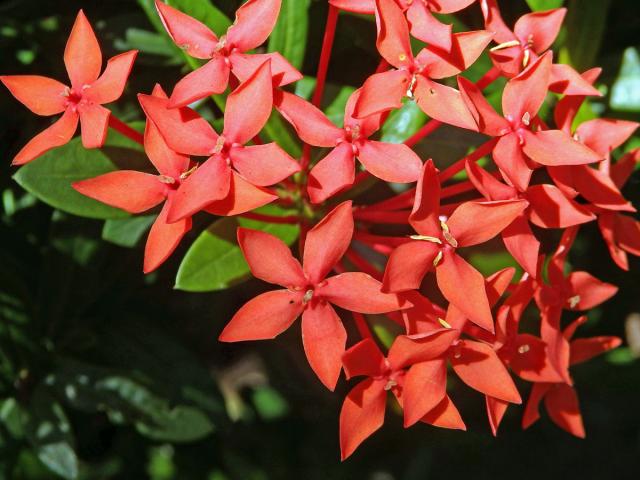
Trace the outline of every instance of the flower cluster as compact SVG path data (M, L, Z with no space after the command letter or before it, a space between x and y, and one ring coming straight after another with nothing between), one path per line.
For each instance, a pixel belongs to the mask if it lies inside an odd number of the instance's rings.
M147 119L143 136L116 118L103 106L120 98L137 53L133 50L110 59L101 76L102 56L95 34L82 11L78 15L63 55L72 86L40 76L1 76L0 80L18 100L38 115L63 115L18 152L13 164L22 165L71 140L80 121L84 147L101 148L109 126L141 144L158 174L123 169L77 182L72 186L84 195L134 214L163 205L146 241L144 272L151 272L165 262L191 227L191 218L202 211L219 216L244 215L266 221L300 224L300 262L282 240L263 231L240 228L236 238L254 277L279 286L250 300L237 312L219 336L223 343L274 338L302 317L302 344L311 369L328 389L334 390L343 370L347 378L362 377L345 398L340 417L340 445L344 459L383 424L388 391L402 408L405 428L420 422L445 428L466 429L460 414L447 392L448 365L464 384L485 396L489 424L495 434L509 404L523 403L512 376L533 384L524 410L523 428L538 420L541 400L554 423L579 438L585 433L569 368L621 344L616 337L573 338L585 315L566 325L563 311L584 312L611 298L618 289L582 271L568 271L567 257L581 225L596 221L616 265L628 270L627 254L640 255L640 223L628 214L637 211L620 193L640 157L637 149L614 161L612 154L638 127L637 123L600 118L576 125L576 114L586 97L602 95L593 85L601 70L578 73L569 66L555 63L551 49L565 14L565 9L525 14L510 29L502 19L496 0L331 0L315 90L311 103L286 88L303 77L280 53L255 53L272 32L279 13L281 0L248 0L236 11L236 20L227 32L214 32L197 20L157 0L157 12L170 37L189 56L206 61L176 84L169 97L160 85L138 99ZM346 102L343 126L337 127L320 108L339 10L375 16L380 66ZM437 159L423 159L411 148L443 124L484 134L487 140L465 157L439 171ZM412 101L431 119L418 133L400 145L376 139L390 112ZM467 259L470 249L498 238L524 273L515 280L516 268L505 268L485 278ZM304 146L301 158L295 160L275 142L266 143L261 135L274 109L293 127ZM456 33L434 15L471 8L477 4L485 21L485 30ZM385 315L403 329L384 354L364 315ZM220 133L189 104L227 92ZM401 193L373 203L358 200L362 185L378 180L406 185ZM461 75L487 49L494 66L475 84ZM504 78L501 113L496 112L482 91L499 78ZM558 247L547 255L535 233L541 228L557 230ZM285 205L298 213L287 218L252 212L270 203ZM438 288L431 301L420 291L425 277L433 275ZM349 338L343 322L350 314L362 339ZM551 125L539 116L544 103L554 107ZM519 327L524 315L537 318L535 329ZM412 37L425 43L416 53ZM489 155L492 162L477 163Z

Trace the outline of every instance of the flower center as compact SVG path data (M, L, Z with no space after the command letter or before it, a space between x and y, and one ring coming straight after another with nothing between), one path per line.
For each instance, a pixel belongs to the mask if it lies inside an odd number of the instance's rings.
M308 289L305 293L303 297L302 301L304 305L308 304L312 299L314 294L314 290L312 289Z

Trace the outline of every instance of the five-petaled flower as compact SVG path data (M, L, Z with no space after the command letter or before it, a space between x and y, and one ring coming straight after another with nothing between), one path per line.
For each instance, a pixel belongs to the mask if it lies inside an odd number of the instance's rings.
M78 14L65 48L64 61L71 83L70 87L50 78L33 75L20 75L0 76L0 80L21 103L38 115L49 116L64 113L55 123L37 135L22 148L13 160L13 165L21 165L31 161L53 148L61 146L70 141L77 129L78 121L81 125L82 144L86 148L100 148L105 142L109 121L110 111L101 105L116 101L122 94L137 53L135 49L110 58L102 75L100 73L102 66L102 54L95 34L82 9Z

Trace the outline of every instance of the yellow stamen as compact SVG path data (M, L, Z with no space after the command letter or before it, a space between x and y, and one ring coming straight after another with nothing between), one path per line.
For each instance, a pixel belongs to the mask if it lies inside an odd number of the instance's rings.
M513 40L511 41L505 42L495 46L494 47L490 49L490 52L498 51L504 49L520 45L520 42L517 40Z

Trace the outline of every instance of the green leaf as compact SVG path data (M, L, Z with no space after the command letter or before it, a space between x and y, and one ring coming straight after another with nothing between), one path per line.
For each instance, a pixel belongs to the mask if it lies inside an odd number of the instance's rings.
M103 219L128 217L129 214L121 210L108 206L81 194L71 187L73 182L97 176L117 169L128 168L140 170L149 168L149 163L140 145L110 129L109 135L104 147L100 149L86 149L82 146L81 139L77 137L65 145L49 152L20 168L13 177L19 185L42 201L55 208L79 216Z
M415 101L406 101L402 107L392 112L383 126L382 130L381 141L391 143L401 143L408 139L422 127L426 123L427 117L420 109Z
M303 64L307 40L309 0L283 0L278 20L273 30L269 39L268 48L268 52L280 52L295 68L300 69Z
M74 442L69 421L62 407L48 392L41 384L35 391L30 406L31 417L28 427L27 436L41 462L54 472L66 479L73 480L78 477L79 462L74 449Z
M253 393L253 402L258 413L264 420L274 420L283 417L288 413L289 409L287 402L278 391L267 385L257 388Z
M274 224L247 220L234 217L226 217L216 221L198 237L187 252L178 270L175 288L181 290L192 292L201 292L222 290L230 287L246 279L249 273L249 268L236 241L236 232L239 225L273 234L288 244L292 244L299 234L299 229L298 225Z
M612 86L610 101L610 107L615 110L619 111L640 112L640 55L637 49L633 47L629 47L624 52L619 74Z
M156 219L156 215L145 215L122 219L110 219L105 221L102 232L102 239L122 247L131 248L135 247Z
M529 6L532 11L541 11L559 8L564 4L564 0L526 0Z
M599 51L606 23L611 0L588 1L578 0L571 0L568 7L568 13L565 23L567 30L566 41L560 52L560 63L571 64L577 71L581 72L593 66Z

